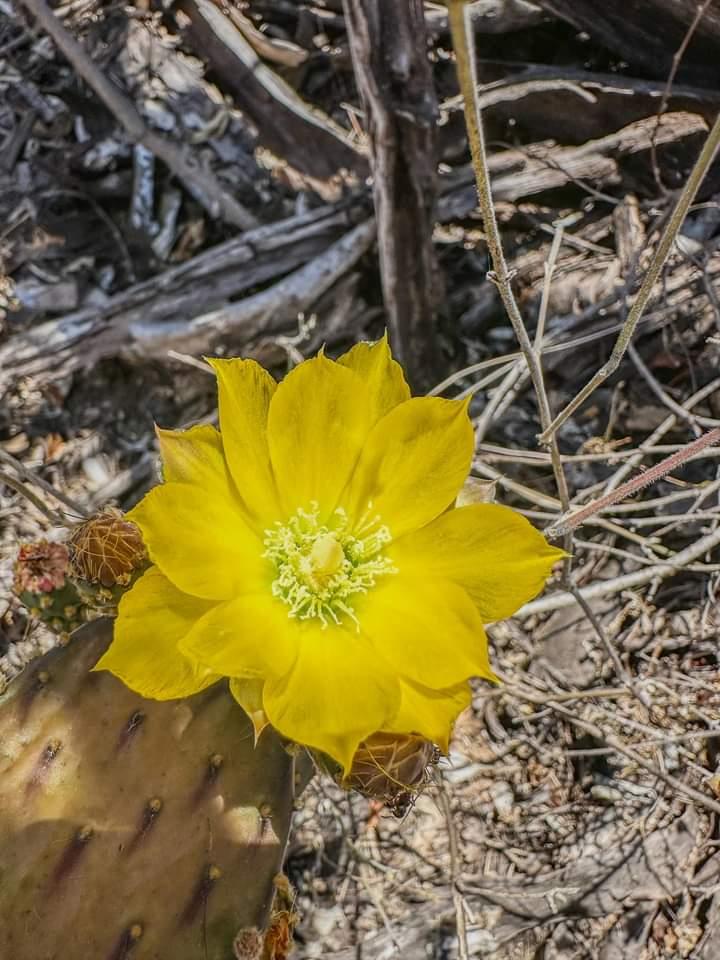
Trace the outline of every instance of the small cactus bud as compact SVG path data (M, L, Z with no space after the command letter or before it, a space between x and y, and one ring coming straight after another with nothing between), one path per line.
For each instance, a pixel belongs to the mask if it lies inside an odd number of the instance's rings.
M249 927L243 929L238 932L234 940L233 947L234 956L239 960L260 960L263 954L264 948L264 935L255 927Z
M71 574L75 579L99 586L98 593L102 599L107 597L103 590L110 592L113 587L126 587L147 562L147 552L137 525L125 519L119 510L108 508L76 527L72 533L69 541Z
M61 543L55 543L44 539L34 542L21 544L14 566L14 592L19 595L26 593L36 595L49 594L64 587L69 567L69 556L67 547ZM37 606L43 608L45 597L39 597Z
M356 790L364 796L381 801L387 805L396 816L403 816L413 799L429 781L429 769L439 761L438 749L430 742L418 736L381 733L373 735L359 745L350 770L342 783L346 788Z
M83 605L77 589L69 578L70 570L69 550L65 544L42 540L21 545L14 566L14 591L34 619L42 621L63 640L79 626L83 619L87 619L89 612Z

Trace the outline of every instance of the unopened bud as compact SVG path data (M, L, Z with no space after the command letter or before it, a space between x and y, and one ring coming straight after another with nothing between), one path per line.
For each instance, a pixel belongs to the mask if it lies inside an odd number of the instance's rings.
M120 511L109 508L75 527L69 541L71 572L76 579L99 585L107 589L117 586L126 586L147 561L147 552L137 525L125 519Z
M69 566L69 554L65 544L52 542L44 539L30 543L25 543L20 546L14 567L14 580L13 589L16 594L29 593L35 594L50 593L65 586L65 579Z
M430 742L419 736L393 734L380 732L373 735L360 744L354 756L351 768L343 782L344 787L356 790L366 797L382 801L398 816L402 816L413 799L429 781L429 769L439 761L438 749Z

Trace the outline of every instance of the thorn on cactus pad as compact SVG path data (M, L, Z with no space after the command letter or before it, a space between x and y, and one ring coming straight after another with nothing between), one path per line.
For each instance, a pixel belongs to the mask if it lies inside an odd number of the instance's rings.
M31 776L26 785L25 791L26 797L31 795L35 790L45 782L55 759L62 749L62 742L58 739L53 739L48 742L41 755Z
M140 711L134 711L129 718L125 726L121 732L116 743L115 753L119 752L127 747L135 736L145 721L145 715Z
M39 694L43 692L51 681L51 674L46 670L38 670L23 692L20 700L21 706L19 717L21 726L24 726L30 713L31 708Z
M115 947L108 960L127 960L131 952L142 937L144 932L143 926L139 923L134 923L122 933Z
M144 808L141 821L139 827L127 848L126 852L128 856L134 852L147 835L152 828L163 808L163 802L161 798L156 796L149 799Z
M219 753L214 753L208 759L207 764L202 779L190 800L189 808L194 808L198 806L206 796L209 790L217 781L224 763L224 756Z
M204 870L180 918L180 925L190 925L202 909L206 906L210 893L222 876L222 871L216 864L209 864Z
M95 834L91 825L85 825L77 830L75 834L65 848L50 880L50 888L54 889L72 872Z

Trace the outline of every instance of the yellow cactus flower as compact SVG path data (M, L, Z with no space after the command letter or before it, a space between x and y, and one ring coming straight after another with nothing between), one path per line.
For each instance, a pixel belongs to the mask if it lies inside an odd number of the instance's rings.
M455 499L470 470L474 434L465 403L437 398L413 398L385 339L374 344L359 343L335 363L322 353L298 365L279 384L253 360L210 360L218 379L220 432L210 426L159 432L165 482L152 490L127 516L140 527L153 565L121 600L113 643L96 668L109 670L142 695L158 699L188 696L223 677L260 732L266 721L290 739L326 752L348 770L358 743L377 731L419 734L446 749L452 723L469 701L469 677L492 678L483 623L507 617L540 591L553 563L562 556L523 517L503 506L481 503L454 508Z

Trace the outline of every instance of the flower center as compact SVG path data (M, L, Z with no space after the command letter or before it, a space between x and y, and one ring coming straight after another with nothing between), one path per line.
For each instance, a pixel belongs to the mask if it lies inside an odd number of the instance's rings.
M376 519L349 533L349 523L345 510L337 509L326 525L319 521L319 505L314 501L308 510L301 509L285 524L277 523L274 529L265 531L263 556L274 562L277 574L272 584L272 593L289 607L288 616L300 619L318 618L325 628L330 621L340 625L343 615L358 623L352 597L366 593L375 585L378 577L397 572L390 559L381 552L391 538L390 531Z

